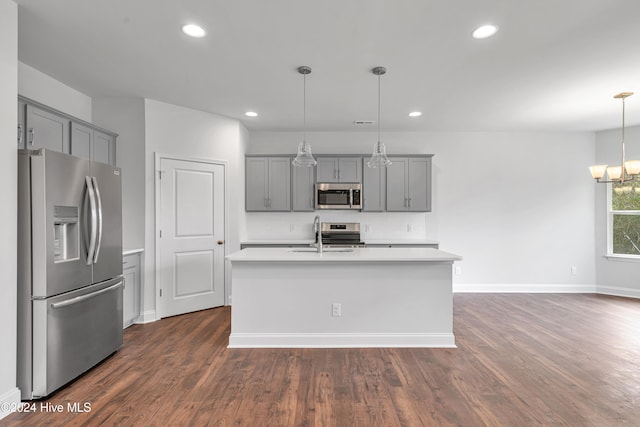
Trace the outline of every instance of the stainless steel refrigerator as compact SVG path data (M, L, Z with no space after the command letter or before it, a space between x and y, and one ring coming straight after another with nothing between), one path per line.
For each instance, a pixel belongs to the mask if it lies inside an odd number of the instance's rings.
M18 355L17 378L23 401L46 396L86 371L119 349L123 345L122 213L120 169L109 165L90 161L58 152L42 149L38 150L18 150Z

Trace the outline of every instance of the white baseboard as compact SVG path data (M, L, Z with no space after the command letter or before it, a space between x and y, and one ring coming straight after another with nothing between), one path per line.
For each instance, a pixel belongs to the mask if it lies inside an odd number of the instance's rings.
M597 293L600 294L610 295L617 296L633 298L640 298L640 290L628 288L607 286L597 286Z
M581 284L494 284L453 284L453 292L456 293L596 293L597 285Z
M137 324L144 324L154 322L157 320L155 310L150 310L141 313L134 323Z
M21 403L21 395L20 390L16 387L0 395L0 419L4 418L13 412L15 412Z
M340 333L336 334L312 333L308 334L298 333L286 333L282 334L268 333L231 333L228 348L354 348L395 347L416 348L456 348L454 335L445 333L441 334L419 333L378 334Z

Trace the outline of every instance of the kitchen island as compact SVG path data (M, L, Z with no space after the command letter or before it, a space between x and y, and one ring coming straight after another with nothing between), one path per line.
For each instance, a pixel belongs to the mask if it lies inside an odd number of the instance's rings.
M452 265L460 256L430 248L381 248L327 249L321 254L311 248L247 248L226 257L232 264L232 315L229 348L276 347L455 347L452 317Z

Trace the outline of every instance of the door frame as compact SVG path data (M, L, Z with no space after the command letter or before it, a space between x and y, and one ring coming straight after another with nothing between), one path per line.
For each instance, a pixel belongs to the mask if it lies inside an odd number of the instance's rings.
M224 256L228 255L227 250L227 238L229 234L228 226L229 208L228 161L225 160L161 153L155 152L154 175L155 195L154 226L155 230L154 239L155 263L154 270L155 280L155 300L156 320L162 319L164 313L161 312L160 290L161 284L159 271L161 262L160 249L160 228L161 218L160 213L161 201L160 176L162 171L160 166L163 159L172 160L219 165L223 167L224 186L224 201L225 205L224 210ZM224 305L228 307L230 291L228 285L229 281L229 272L227 268L225 259L223 263L224 269Z

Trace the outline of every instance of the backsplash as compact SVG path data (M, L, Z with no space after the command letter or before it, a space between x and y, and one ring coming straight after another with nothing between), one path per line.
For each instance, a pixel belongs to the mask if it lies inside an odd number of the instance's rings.
M321 222L360 222L362 241L382 239L438 239L428 227L427 223L430 213L396 213L374 212L341 211L327 210L327 211L279 213L262 213L246 212L246 236L241 237L241 241L254 240L296 240L313 238L312 226L315 215L320 215Z

